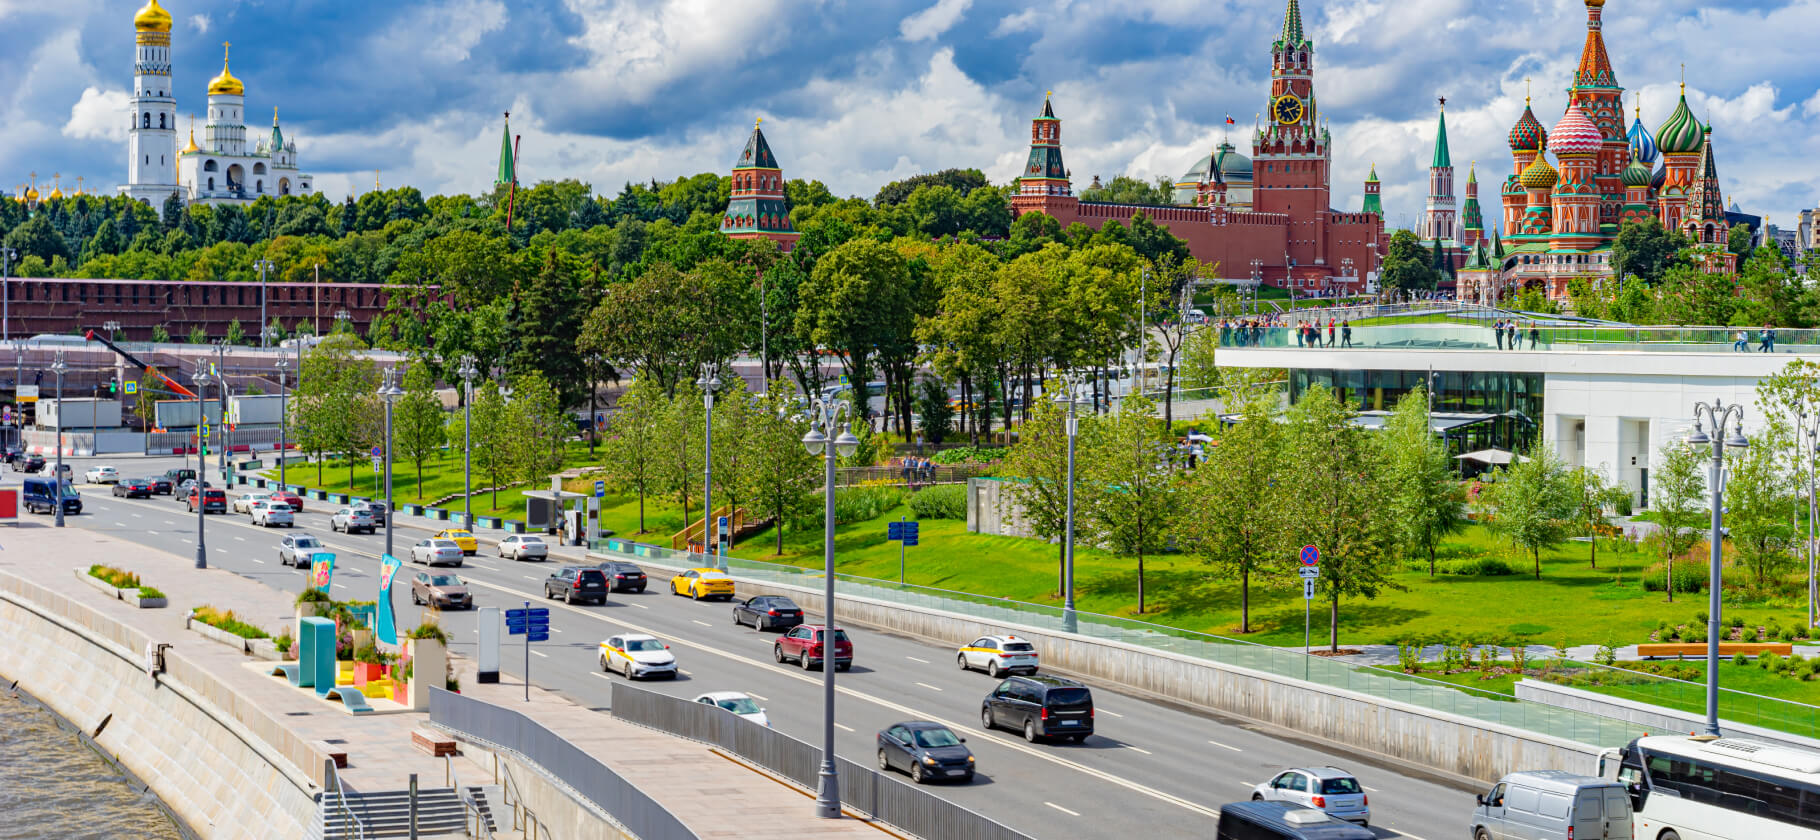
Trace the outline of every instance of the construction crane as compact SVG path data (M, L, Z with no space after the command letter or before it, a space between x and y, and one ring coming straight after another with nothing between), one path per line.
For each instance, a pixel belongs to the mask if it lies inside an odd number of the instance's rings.
M160 371L154 366L148 365L91 329L85 332L85 338L103 345L133 366L143 371L172 391L194 400L197 395Z

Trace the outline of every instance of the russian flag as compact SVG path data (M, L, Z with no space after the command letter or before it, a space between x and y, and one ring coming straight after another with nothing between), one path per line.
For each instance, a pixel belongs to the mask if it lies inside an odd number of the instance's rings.
M1225 117L1225 124L1230 125L1236 124L1234 118L1228 113Z

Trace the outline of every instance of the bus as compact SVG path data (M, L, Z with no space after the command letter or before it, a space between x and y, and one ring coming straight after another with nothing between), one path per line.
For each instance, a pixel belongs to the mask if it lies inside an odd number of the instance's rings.
M1820 840L1820 752L1731 737L1645 736L1618 750L1607 750L1600 760L1601 776L1616 763L1616 779L1627 786L1632 802L1635 840Z

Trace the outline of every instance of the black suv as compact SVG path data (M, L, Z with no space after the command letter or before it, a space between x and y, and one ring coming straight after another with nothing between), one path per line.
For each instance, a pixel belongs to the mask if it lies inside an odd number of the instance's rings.
M547 598L555 599L560 598L569 604L578 601L591 601L602 605L606 603L609 589L606 576L599 568L591 566L565 566L552 573L544 582L544 593Z
M998 727L1021 730L1027 741L1035 742L1043 738L1071 738L1076 744L1084 741L1094 730L1094 710L1090 690L1076 681L1052 675L1039 674L1028 676L1013 676L1006 679L982 701L981 714L982 726L987 729Z
M14 471L26 473L42 473L46 467L46 461L41 455L30 454L22 456L13 462Z
M612 590L642 593L648 584L647 575L636 564L620 561L608 561L601 563L598 567L608 579Z

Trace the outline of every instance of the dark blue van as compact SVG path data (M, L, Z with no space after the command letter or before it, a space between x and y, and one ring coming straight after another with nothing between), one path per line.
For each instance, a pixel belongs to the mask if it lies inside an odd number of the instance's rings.
M1292 803L1277 801L1251 801L1222 805L1217 828L1217 840L1375 840L1376 836L1370 829L1329 816L1323 812Z
M56 499L59 482L51 478L27 478L22 482L21 505L28 513L55 513L57 503ZM62 482L62 501L66 515L79 514L83 508L79 494L66 482Z

